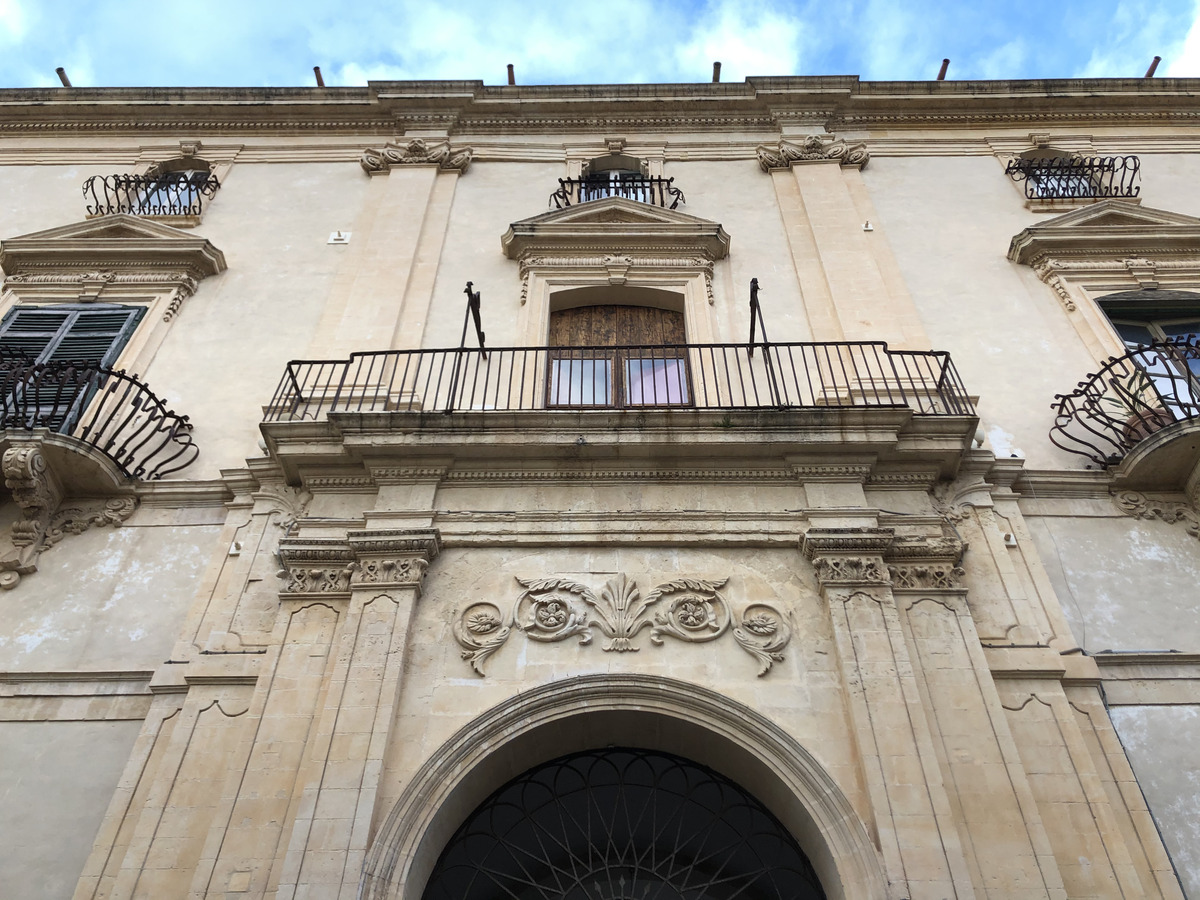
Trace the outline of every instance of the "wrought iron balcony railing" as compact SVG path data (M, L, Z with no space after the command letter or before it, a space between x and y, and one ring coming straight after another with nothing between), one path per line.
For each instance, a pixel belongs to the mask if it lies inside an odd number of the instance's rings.
M1138 347L1121 356L1109 359L1096 374L1088 375L1072 393L1056 395L1053 406L1056 416L1049 435L1052 442L1063 450L1081 455L1104 468L1117 464L1141 441L1175 421L1200 419L1200 341L1192 336Z
M1137 197L1141 187L1133 184L1140 169L1139 157L1134 156L1110 157L1065 157L1034 159L1015 158L1008 162L1005 172L1015 182L1024 182L1024 193L1027 198L1037 200L1127 198Z
M220 186L215 176L206 171L194 172L181 171L149 175L114 175L89 177L82 186L88 215L130 214L144 216L198 216L202 214L203 199L212 199Z
M584 410L623 409L699 409L704 410L909 407L918 415L971 415L974 409L947 352L890 351L884 343L773 343L589 347L556 347L377 351L352 354L348 360L293 361L289 363L265 417L267 421L318 419L332 412Z
M105 367L71 363L36 363L10 358L0 360L0 429L27 430L43 428L78 439L108 457L126 476L142 479L157 479L186 467L198 457L199 449L193 444L189 420L171 411L137 377Z
M611 197L621 197L657 206L673 209L686 200L681 190L673 186L673 178L666 178L642 176L617 178L606 175L599 175L573 179L559 179L560 188L551 195L550 202L559 209L586 202Z

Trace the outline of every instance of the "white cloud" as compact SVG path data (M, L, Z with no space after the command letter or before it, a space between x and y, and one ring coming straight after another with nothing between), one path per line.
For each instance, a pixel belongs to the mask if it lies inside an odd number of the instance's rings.
M1180 55L1184 40L1178 36L1178 16L1156 3L1143 0L1120 0L1111 16L1111 26L1106 33L1103 46L1094 49L1087 63L1079 74L1083 77L1130 78L1142 76L1156 54L1168 61Z
M1165 74L1174 77L1200 77L1200 1L1193 12L1193 20L1181 47L1168 59Z
M747 75L798 75L805 29L799 18L781 13L761 4L750 4L733 0L721 0L699 17L702 24L693 31L687 42L675 48L674 58L685 81L702 81L711 76L711 64L716 60L722 62L722 80L743 80Z
M27 23L24 11L17 0L0 0L0 43L16 43L23 39L27 31Z
M1000 46L980 59L976 66L979 77L991 80L1018 79L1024 76L1028 54L1028 49L1023 39L1016 38Z

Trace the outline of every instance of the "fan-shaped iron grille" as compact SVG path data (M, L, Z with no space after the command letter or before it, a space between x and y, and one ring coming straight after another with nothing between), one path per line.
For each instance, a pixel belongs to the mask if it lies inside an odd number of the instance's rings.
M694 763L664 753L629 749L607 749L568 756L532 769L496 792L469 817L442 852L422 900L735 900L823 900L824 895L812 867L790 834L759 802L724 777Z

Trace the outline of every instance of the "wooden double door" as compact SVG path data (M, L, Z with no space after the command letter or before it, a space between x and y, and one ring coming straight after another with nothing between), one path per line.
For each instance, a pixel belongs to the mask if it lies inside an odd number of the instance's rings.
M647 407L691 405L692 394L683 313L671 310L649 307L610 304L578 307L551 312L546 405L554 407Z

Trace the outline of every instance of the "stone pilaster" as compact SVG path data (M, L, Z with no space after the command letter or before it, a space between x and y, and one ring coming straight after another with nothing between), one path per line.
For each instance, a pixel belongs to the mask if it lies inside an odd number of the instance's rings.
M972 899L976 896L935 754L934 746L899 617L884 554L895 540L891 528L829 528L809 531L802 540L802 550L813 562L830 615L861 766L874 815L874 827L894 896L919 900Z
M435 530L350 532L347 542L354 561L348 579L350 598L323 707L312 736L301 780L304 786L280 871L269 887L280 900L296 896L297 886L303 884L312 895L351 900L355 897L368 843L369 832L408 644L411 622L426 568L439 552L441 542Z

